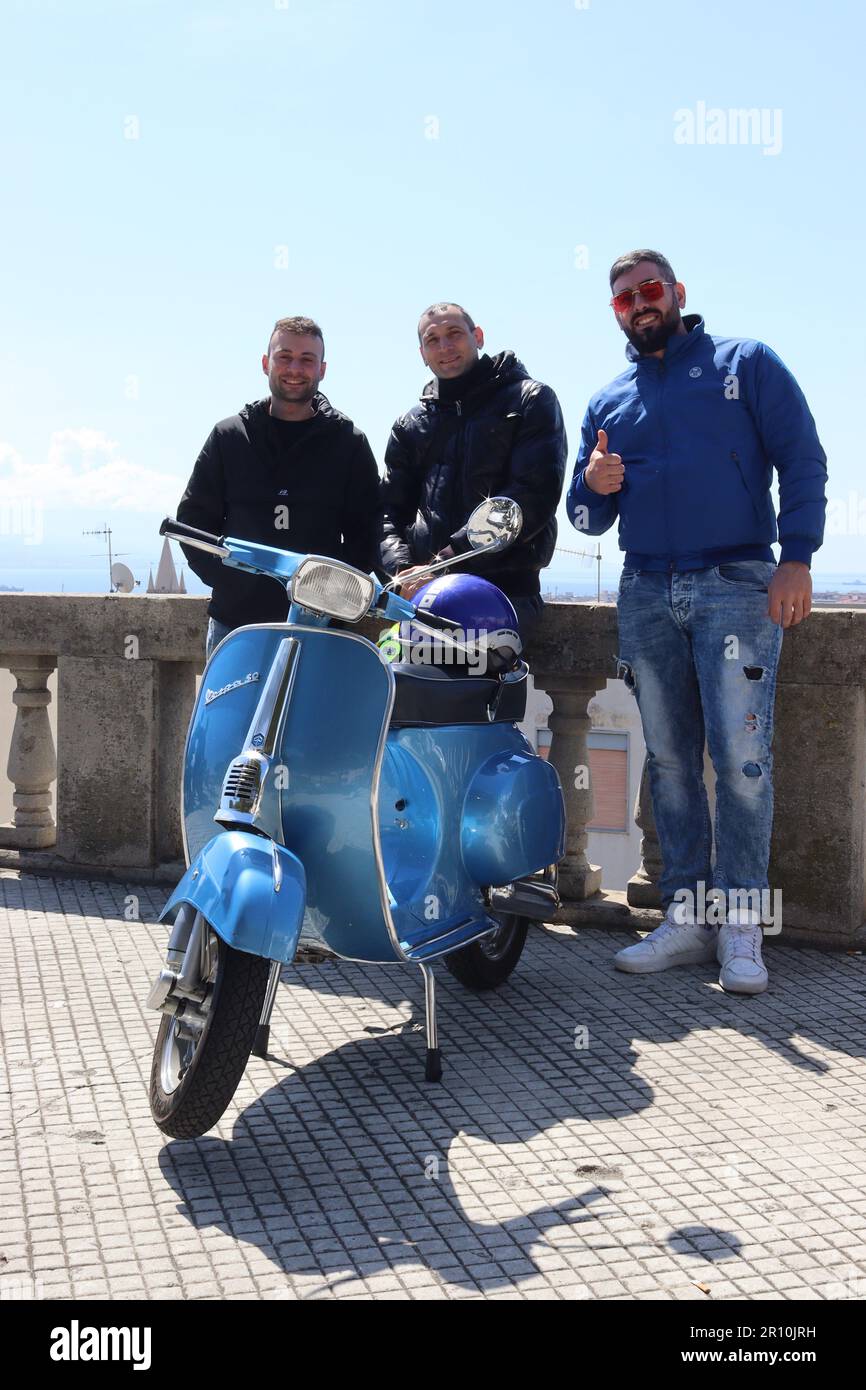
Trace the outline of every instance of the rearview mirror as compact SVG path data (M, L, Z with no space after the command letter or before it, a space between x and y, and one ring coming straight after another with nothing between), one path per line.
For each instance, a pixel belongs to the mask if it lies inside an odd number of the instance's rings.
M506 497L487 498L475 509L468 520L466 532L468 542L473 550L483 550L489 553L505 549L515 541L521 532L523 523L522 510L518 503Z
M472 513L467 523L466 534L471 550L424 566L423 574L429 576L446 569L451 569L467 559L474 552L494 553L509 547L521 532L523 523L522 509L516 502L506 497L486 498ZM385 586L385 592L399 585L396 577Z

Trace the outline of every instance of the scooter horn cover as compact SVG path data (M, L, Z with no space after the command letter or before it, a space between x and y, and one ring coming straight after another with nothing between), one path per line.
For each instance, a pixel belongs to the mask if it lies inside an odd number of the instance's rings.
M400 625L403 661L418 664L450 666L457 672L495 676L513 667L518 661L522 648L516 612L505 594L488 580L469 574L451 574L437 577L420 589L415 598L419 620L423 622L425 614L432 614L454 625L453 639L449 640L448 634L427 632L410 619Z

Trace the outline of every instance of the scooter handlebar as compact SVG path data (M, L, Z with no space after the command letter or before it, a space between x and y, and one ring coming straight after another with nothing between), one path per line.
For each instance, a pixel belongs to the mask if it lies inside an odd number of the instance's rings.
M416 613L417 620L419 624L423 624L431 628L447 632L452 632L460 629L460 624L439 614L428 612L417 608Z
M193 527L181 522L171 517L165 517L160 525L159 530L160 535L170 535L177 538L202 541L212 545L221 545L221 537Z

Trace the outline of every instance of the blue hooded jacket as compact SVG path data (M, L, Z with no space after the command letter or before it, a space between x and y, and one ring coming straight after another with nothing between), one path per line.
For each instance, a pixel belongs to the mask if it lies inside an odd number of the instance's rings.
M677 571L702 568L737 559L774 559L769 543L781 540L781 560L809 561L822 542L825 510L826 457L804 395L790 372L770 348L757 340L711 337L698 314L682 318L688 332L669 338L663 357L643 356L628 343L629 368L592 397L583 422L579 453L566 503L571 524L588 535L604 534L619 516L619 545L626 553L626 567ZM607 432L609 452L621 454L625 470L621 491L602 497L585 485L584 473L601 428ZM770 491L773 466L778 473L780 502L778 528Z

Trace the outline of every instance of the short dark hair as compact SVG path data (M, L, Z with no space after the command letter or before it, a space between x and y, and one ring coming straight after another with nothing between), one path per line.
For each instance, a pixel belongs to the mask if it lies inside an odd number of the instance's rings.
M322 357L324 361L325 352L323 334L319 326L313 319L303 316L292 316L278 319L273 327L268 344L268 356L270 356L270 347L274 334L281 330L293 335L317 337L322 343Z
M470 332L474 331L476 326L473 320L464 308L454 301L442 301L429 305L419 317L418 330L418 336L421 341L421 321L426 317L433 314L439 315L451 308L457 309L464 320Z
M661 253L648 249L638 249L622 255L615 260L610 270L610 286L612 290L616 280L623 274L633 269L642 261L649 261L656 265L662 272L665 278L676 284L677 278L669 261Z

